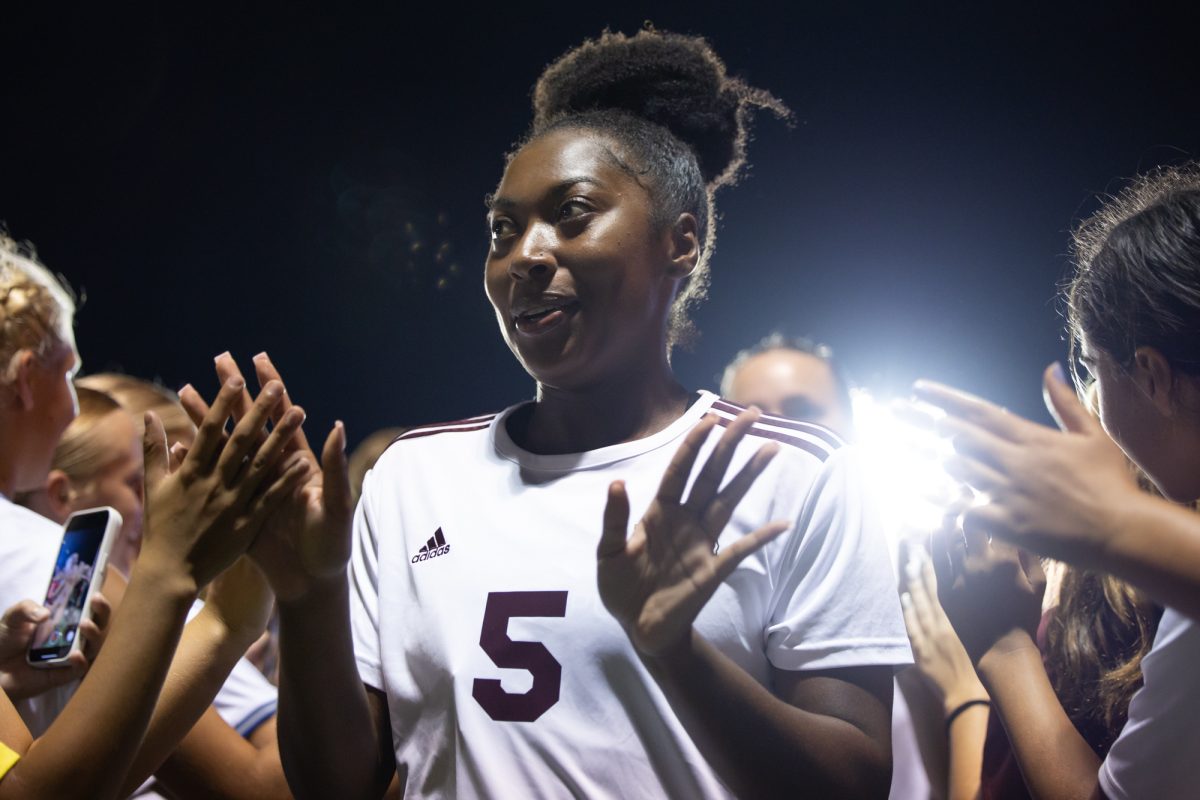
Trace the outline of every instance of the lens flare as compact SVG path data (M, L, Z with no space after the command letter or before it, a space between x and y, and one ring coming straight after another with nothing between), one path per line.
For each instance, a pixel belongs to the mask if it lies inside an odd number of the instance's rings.
M872 489L883 510L884 529L894 558L903 539L923 541L943 524L948 513L962 508L970 496L967 489L945 471L944 464L953 454L951 443L935 433L934 422L945 413L931 406L911 401L877 399L864 390L855 390L852 396L857 442Z

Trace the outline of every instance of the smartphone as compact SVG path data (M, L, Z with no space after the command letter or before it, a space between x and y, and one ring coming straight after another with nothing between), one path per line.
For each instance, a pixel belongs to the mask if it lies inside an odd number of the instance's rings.
M83 643L78 630L80 623L91 616L90 599L102 584L109 552L122 526L122 516L111 506L76 511L66 521L62 541L43 604L50 612L49 618L41 623L36 630L26 658L32 666L49 668L64 665L72 652L82 649Z

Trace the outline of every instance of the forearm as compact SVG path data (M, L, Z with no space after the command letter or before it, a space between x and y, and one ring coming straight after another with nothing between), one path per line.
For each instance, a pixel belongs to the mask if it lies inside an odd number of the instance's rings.
M991 648L979 661L978 671L1005 728L1028 790L1033 798L1091 798L1098 784L1099 759L1071 722L1057 699L1044 668L1037 647L1025 632L1012 634Z
M181 631L187 610L194 598L194 585L171 574L138 564L129 586L122 610L115 615L106 644L83 683L46 734L33 743L25 757L0 785L0 797L116 797L141 743Z
M845 720L800 709L778 698L694 631L689 642L656 659L646 659L647 665L696 744L719 775L736 795L746 797L796 796L855 797L886 796L890 780L890 743L885 735L880 742Z
M379 775L389 771L381 762L381 750L365 691L355 664L349 619L347 579L339 577L314 590L303 600L280 604L280 683L278 722L281 759L292 791L300 798L379 798L387 784L379 785Z
M244 738L225 722L211 705L180 745L156 773L157 779L179 800L218 798L225 800L271 800L291 797L281 766L274 722L268 721L252 737L253 741Z
M979 797L982 779L983 758L989 715L987 705L974 705L963 710L950 725L948 730L949 762L947 782L949 800L975 800Z
M189 732L205 713L250 641L249 633L230 630L216 615L209 613L206 606L187 625L169 671L144 740L124 785L126 792L132 792L164 763L178 748L194 748L200 740L190 737Z
M1200 514L1138 491L1130 497L1114 520L1114 529L1105 546L1095 556L1098 567L1137 586L1158 602L1200 621Z

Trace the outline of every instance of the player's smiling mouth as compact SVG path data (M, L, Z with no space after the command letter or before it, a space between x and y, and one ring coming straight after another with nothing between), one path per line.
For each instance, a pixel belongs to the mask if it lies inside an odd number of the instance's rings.
M516 300L510 310L510 315L518 332L529 335L539 335L554 329L579 309L579 301L572 297L543 295L536 298Z

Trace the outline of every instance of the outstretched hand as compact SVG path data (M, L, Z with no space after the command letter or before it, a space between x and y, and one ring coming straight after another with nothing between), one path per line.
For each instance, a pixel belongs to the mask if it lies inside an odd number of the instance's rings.
M987 502L970 509L966 515L967 527L977 526L1020 547L1063 560L1084 563L1107 542L1121 505L1137 488L1124 455L1075 395L1056 364L1044 373L1044 393L1048 407L1061 427L1061 432L1030 422L976 396L939 384L922 381L913 388L918 397L948 412L938 426L952 437L957 457L947 465L947 470L987 496Z
M298 491L291 492L266 522L250 554L266 576L277 598L284 603L302 598L317 584L344 574L350 551L350 526L353 508L345 449L345 429L338 421L326 438L319 463L299 425L292 429L283 444L284 456L304 465L305 477ZM261 386L276 384L281 388L281 398L273 413L277 431L288 414L300 413L300 409L293 406L278 372L264 352L254 358L256 373ZM194 421L203 417L208 407L197 391L189 386L180 392L181 402ZM217 374L224 382L241 380L241 373L232 357L226 353L216 359ZM233 409L235 418L248 403L248 395L243 395Z
M630 505L623 481L611 483L597 555L599 595L607 608L624 628L638 652L654 657L685 641L700 610L742 559L790 528L789 521L770 522L715 553L717 541L738 504L778 451L774 442L761 447L723 489L719 488L739 442L759 416L756 410L748 410L730 424L699 473L685 502L682 497L695 461L717 419L709 415L687 435L664 474L657 495L630 537L628 533Z

